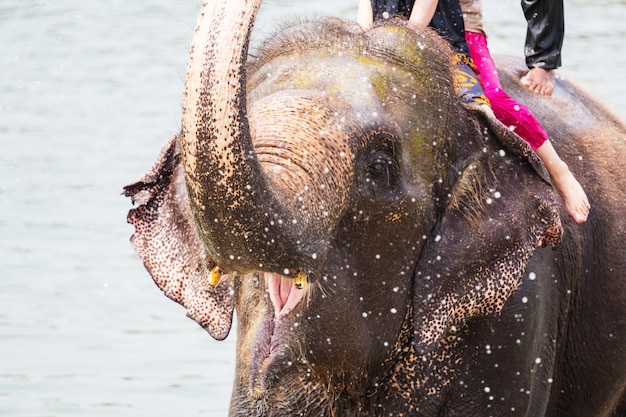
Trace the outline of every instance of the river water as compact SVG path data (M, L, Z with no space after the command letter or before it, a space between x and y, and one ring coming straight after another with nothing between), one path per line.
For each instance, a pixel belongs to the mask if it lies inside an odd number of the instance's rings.
M180 128L180 111L188 45L199 7L198 2L95 0L57 0L53 1L1 0L0 15L0 416L29 417L58 416L218 416L226 414L234 368L234 336L218 343L184 315L184 309L164 297L146 273L128 242L132 229L124 220L131 203L120 195L121 188L147 169L166 140ZM566 0L566 31L563 74L579 81L625 119L626 86L622 79L626 65L626 2L622 0ZM357 1L316 0L267 0L263 5L254 36L264 36L287 16L331 14L354 20ZM486 23L493 51L521 55L525 25L517 0L485 0Z

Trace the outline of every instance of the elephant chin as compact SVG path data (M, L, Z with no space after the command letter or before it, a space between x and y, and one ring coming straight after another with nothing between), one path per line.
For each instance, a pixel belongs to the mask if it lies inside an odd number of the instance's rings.
M293 339L294 320L290 314L304 298L307 292L307 287L303 284L281 275L270 273L258 273L260 279L265 282L265 290L269 295L274 311L264 315L257 323L256 329L251 336L250 346L253 346L250 356L249 383L252 396L262 396L268 388L270 382L285 364L281 362L287 358L286 352L289 341Z

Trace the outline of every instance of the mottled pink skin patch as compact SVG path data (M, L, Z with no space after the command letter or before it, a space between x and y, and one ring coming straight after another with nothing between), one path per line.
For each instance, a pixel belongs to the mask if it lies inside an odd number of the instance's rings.
M129 212L127 221L136 227L130 240L154 281L167 297L184 306L187 310L187 315L201 325L217 340L223 340L229 333L231 327L234 304L232 280L225 276L216 287L209 284L210 270L215 264L206 254L204 246L198 235L192 216L179 159L177 144L178 137L173 137L163 149L153 167L134 183L125 187L124 191L138 206Z

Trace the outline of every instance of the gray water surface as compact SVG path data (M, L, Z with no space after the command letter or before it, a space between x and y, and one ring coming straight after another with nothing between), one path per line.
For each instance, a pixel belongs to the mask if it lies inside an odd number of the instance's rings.
M183 308L165 298L153 283L127 241L133 229L124 221L131 202L120 196L121 189L149 168L161 147L179 129L181 101L188 46L198 10L198 2L95 0L88 1L62 0L50 1L2 0L0 10L0 416L29 417L54 416L167 416L226 415L234 369L234 333L225 342L216 342L184 314ZM622 0L566 0L567 33L562 72L579 81L623 118L626 114L626 88L624 84L626 3ZM521 55L525 24L517 0L485 0L487 29L493 51ZM331 14L351 19L356 17L356 1L266 0L254 34L264 36L288 15Z

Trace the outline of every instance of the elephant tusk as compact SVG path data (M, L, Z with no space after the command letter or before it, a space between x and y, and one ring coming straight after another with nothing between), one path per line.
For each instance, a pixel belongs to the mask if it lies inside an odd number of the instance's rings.
M298 272L295 277L294 280L294 287L299 290L300 290L306 287L307 283L307 278L305 274L301 272Z
M223 271L220 267L216 265L211 269L209 279L209 285L214 286L218 285L221 279Z

